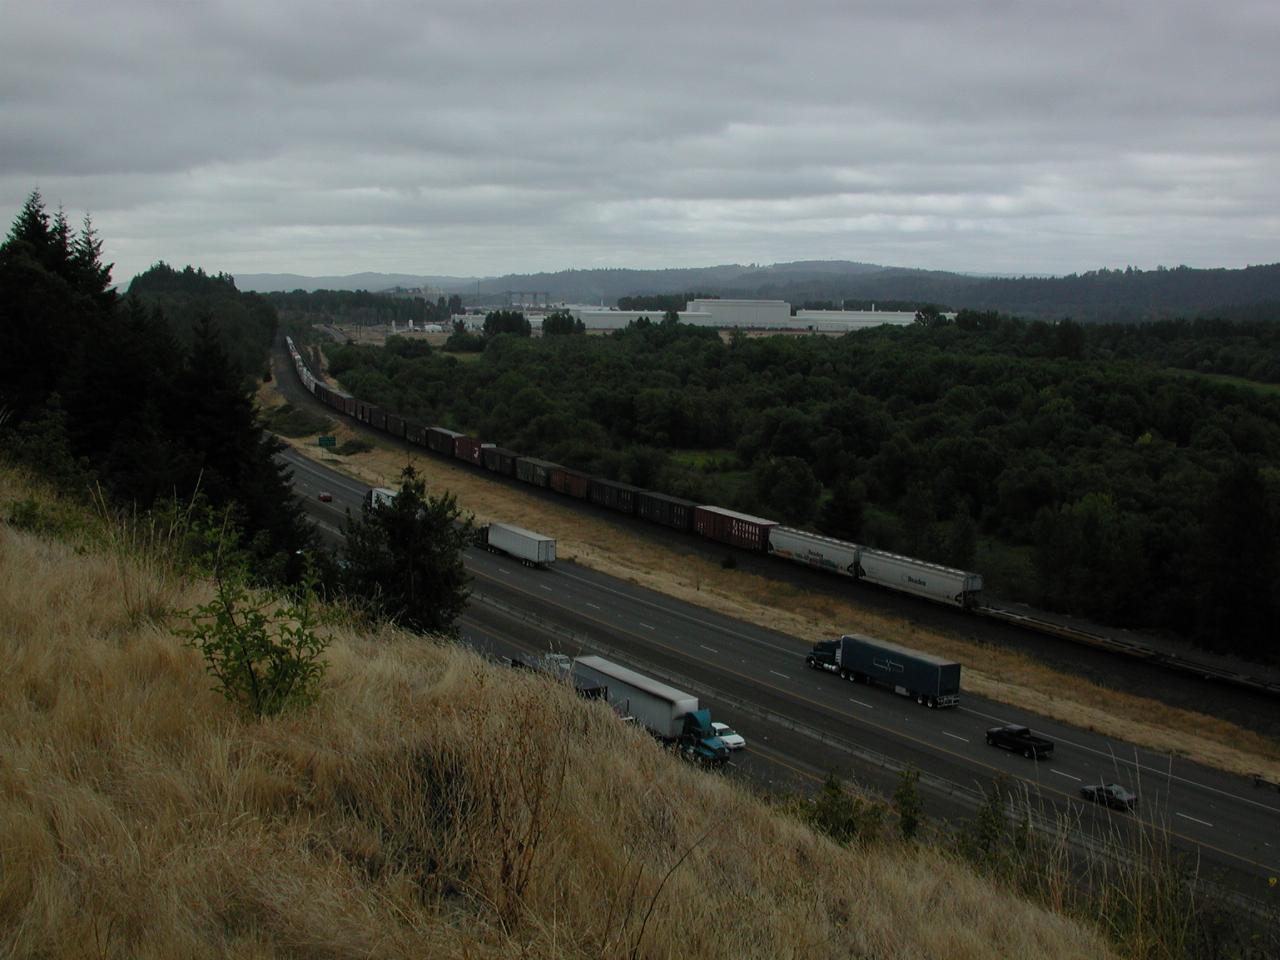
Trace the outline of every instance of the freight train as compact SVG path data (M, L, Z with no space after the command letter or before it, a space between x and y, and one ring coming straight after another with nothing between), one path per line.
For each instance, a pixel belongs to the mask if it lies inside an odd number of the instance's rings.
M533 457L443 427L423 425L346 394L316 378L289 336L285 343L302 385L325 405L375 429L481 469L658 524L752 552L765 553L778 558L965 609L976 607L982 586L980 575L780 525L775 521L680 498L596 476Z

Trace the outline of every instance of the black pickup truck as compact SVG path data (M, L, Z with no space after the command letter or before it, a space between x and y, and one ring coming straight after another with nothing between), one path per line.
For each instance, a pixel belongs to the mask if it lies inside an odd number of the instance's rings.
M985 736L987 744L1018 752L1028 758L1040 759L1049 756L1055 750L1053 741L1033 734L1028 727L1017 725L989 728Z

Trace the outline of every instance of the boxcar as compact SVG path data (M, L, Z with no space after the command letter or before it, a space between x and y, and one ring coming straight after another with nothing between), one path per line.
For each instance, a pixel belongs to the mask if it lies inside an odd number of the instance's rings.
M507 476L515 476L518 455L515 451L494 445L484 447L481 452L483 464L486 469Z
M696 504L691 501L643 489L636 496L636 513L647 520L680 530L688 531L692 529L693 515Z
M775 521L760 518L713 506L699 505L694 509L694 528L697 533L705 537L749 550L765 551L770 530L777 525Z
M427 428L423 425L413 421L405 420L405 438L411 443L422 446L426 446L427 442L426 433Z
M599 478L592 478L590 482L589 495L592 501L613 510L629 514L635 514L637 494L644 492L639 488L625 483Z
M551 471L562 469L561 465L547 461L529 457L517 457L515 467L515 476L522 481L540 487L549 487Z
M427 428L427 444L430 449L448 456L454 455L456 437L463 436L458 432L435 426Z
M393 436L402 438L406 436L405 428L406 424L405 420L401 417L388 413L386 417L386 429Z
M476 466L482 464L482 450L486 445L479 439L464 435L460 435L455 439L454 456Z
M387 429L388 415L382 408L375 406L370 406L370 417L369 421L370 425L376 429L384 431Z
M591 477L583 472L564 467L558 467L550 473L549 485L553 490L580 499L584 499L588 496Z

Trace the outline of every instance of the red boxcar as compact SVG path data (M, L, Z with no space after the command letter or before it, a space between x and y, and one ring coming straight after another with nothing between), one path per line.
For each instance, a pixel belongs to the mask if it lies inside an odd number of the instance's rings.
M482 465L482 448L488 446L478 439L466 435L455 438L454 456L475 465Z
M720 507L700 505L694 509L694 529L700 535L741 548L763 552L767 546L769 530L776 526L778 522L731 511Z
M551 488L561 493L580 499L587 499L591 478L587 474L565 467L557 467L551 471L549 484Z

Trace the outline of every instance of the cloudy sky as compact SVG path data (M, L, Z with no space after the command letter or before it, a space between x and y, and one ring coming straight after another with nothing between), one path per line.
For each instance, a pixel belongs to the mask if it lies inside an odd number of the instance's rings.
M1276 1L919 0L754 3L750 0L450 2L227 0L5 0L0 35L0 216L8 223L33 188L74 221L90 212L121 282L158 260L230 273L289 272L314 275L377 271L464 276L612 266L650 268L831 258L978 272L1058 273L1127 265L1241 266L1280 260L1280 3Z

